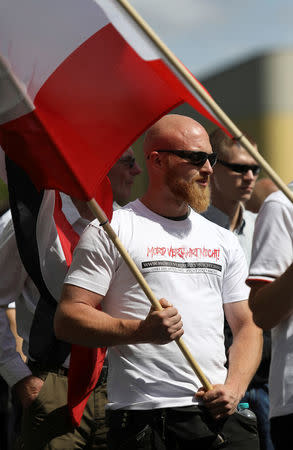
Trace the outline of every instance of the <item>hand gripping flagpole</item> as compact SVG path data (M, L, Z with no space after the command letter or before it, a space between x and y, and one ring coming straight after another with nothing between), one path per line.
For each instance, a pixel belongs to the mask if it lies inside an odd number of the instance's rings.
M87 202L90 209L103 227L114 244L128 266L151 303L155 310L164 310L157 299L133 260L111 226L104 212L94 198ZM211 390L212 386L193 357L190 351L181 337L176 339L176 343L206 390Z
M256 150L254 147L238 128L211 97L174 54L161 40L152 29L129 3L127 0L116 0L123 8L126 12L149 38L162 53L171 66L176 69L179 74L207 105L217 118L231 134L248 152L252 156L286 196L293 204L293 193L274 170Z

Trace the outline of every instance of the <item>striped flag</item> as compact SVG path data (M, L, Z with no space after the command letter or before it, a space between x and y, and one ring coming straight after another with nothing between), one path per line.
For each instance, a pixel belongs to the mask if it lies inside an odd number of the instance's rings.
M136 138L161 116L176 106L186 101L197 110L218 124L205 105L194 96L174 68L170 67L160 52L127 15L115 0L0 0L0 53L2 60L0 71L1 104L0 109L0 143L6 153L28 173L38 188L50 188L65 192L77 198L89 199L95 196L98 186L114 163ZM11 70L17 86L11 82Z

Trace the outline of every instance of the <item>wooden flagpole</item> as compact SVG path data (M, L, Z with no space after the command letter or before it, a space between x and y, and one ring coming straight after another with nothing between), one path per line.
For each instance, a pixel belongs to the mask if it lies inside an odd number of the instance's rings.
M170 50L161 40L152 29L129 3L127 0L116 0L123 8L127 13L145 33L162 53L166 59L171 65L184 79L187 83L200 97L209 107L217 118L226 128L231 134L249 153L258 163L279 188L288 198L293 203L293 193L278 175L266 161L256 150L254 147L238 128L203 88L200 84L190 73L177 57Z

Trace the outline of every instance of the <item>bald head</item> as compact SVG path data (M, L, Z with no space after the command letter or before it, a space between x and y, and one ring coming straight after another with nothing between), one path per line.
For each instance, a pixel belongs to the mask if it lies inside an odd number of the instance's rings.
M189 117L174 114L170 114L163 117L152 126L146 133L144 144L144 151L146 158L153 150L164 149L179 149L203 151L207 151L206 145L210 148L208 135L205 129L197 122Z
M209 203L209 177L213 170L211 164L213 164L212 150L207 132L199 123L190 118L185 116L172 114L164 116L151 127L145 135L144 148L149 178L149 183L147 191L142 199L145 205L157 213L167 217L172 217L184 215L188 212L188 204L197 211L203 211Z

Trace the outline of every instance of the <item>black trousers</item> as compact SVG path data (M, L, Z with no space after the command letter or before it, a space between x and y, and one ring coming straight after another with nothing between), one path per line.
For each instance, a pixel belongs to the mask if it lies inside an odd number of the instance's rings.
M271 426L271 436L272 440L275 450L293 450L293 436L291 428L293 424L293 414L289 414L284 416L274 417L270 420Z
M257 424L255 419L248 418L236 413L224 420L214 421L203 408L192 406L190 407L157 409L144 411L138 410L129 410L107 411L107 420L109 428L107 443L109 450L137 449L144 450L176 450L180 449L189 450L223 449L236 450L259 450L259 444L257 429Z

